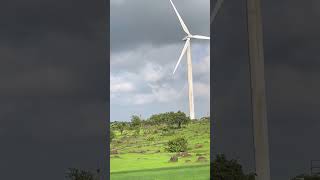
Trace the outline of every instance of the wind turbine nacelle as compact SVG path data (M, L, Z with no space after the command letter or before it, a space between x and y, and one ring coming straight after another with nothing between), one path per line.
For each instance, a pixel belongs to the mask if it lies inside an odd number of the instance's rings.
M191 37L187 36L185 37L181 40L185 41L189 38Z

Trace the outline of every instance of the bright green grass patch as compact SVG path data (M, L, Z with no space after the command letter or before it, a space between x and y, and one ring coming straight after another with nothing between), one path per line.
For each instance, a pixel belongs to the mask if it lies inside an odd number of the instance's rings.
M178 162L173 162L169 163L168 160L169 160L171 156L170 154L162 153L157 153L155 154L126 154L120 155L119 154L120 158L112 158L111 169L110 171L113 172L128 171L145 169L145 170L149 169L153 169L167 167L177 167L194 165L198 165L209 164L209 162L196 162L198 157L194 155L190 157L179 158ZM187 160L191 160L187 163L186 162Z
M209 180L210 178L210 166L206 165L207 166L190 166L186 167L170 168L166 168L147 170L133 171L129 171L117 173L111 173L111 180L129 180L127 179L134 180L174 180Z

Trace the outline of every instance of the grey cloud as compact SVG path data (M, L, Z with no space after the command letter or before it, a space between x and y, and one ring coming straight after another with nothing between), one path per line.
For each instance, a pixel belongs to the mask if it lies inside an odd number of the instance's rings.
M134 1L123 1L126 3L115 5L111 5L111 51L114 52L126 50L134 48L143 44L151 44L154 46L158 46L176 43L183 40L182 39L185 35L172 8L169 0L157 1L138 0ZM174 2L182 17L192 33L207 35L209 34L209 1L207 0L194 1L190 0L175 0Z
M4 179L64 179L66 169L71 167L90 168L105 167L106 140L105 136L108 105L107 98L108 86L107 71L108 63L106 57L107 28L106 5L105 1L53 1L49 0L41 1L33 0L29 1L11 0L0 1L0 100L0 139L1 143L0 158L0 170Z

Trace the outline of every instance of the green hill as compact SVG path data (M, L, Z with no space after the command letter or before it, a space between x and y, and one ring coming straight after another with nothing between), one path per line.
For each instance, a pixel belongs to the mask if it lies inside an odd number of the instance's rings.
M121 128L115 126L114 122L111 129L114 135L110 145L111 150L110 161L111 166L110 171L112 180L118 180L127 179L127 178L140 180L167 179L168 174L170 174L170 179L184 179L188 180L197 179L209 179L210 174L209 170L210 156L210 122L208 118L201 120L195 120L176 127L161 123L141 123L138 128L133 128L131 123L122 124L124 125L123 131L121 134ZM183 152L168 152L167 148L169 141L181 137L187 140L187 149ZM182 171L187 173L181 173Z

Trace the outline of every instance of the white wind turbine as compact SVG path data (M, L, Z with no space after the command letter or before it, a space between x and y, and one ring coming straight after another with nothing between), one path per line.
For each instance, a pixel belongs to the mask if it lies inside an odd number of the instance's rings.
M176 65L174 69L173 74L174 74L184 55L187 51L187 61L188 75L189 95L189 107L190 119L195 119L194 106L193 86L192 69L192 65L191 46L191 39L201 39L210 40L210 37L199 35L192 35L189 31L172 1L173 0L170 0L170 1L175 12L179 20L182 27L182 28L187 35L183 39L183 41L186 41L180 56Z

